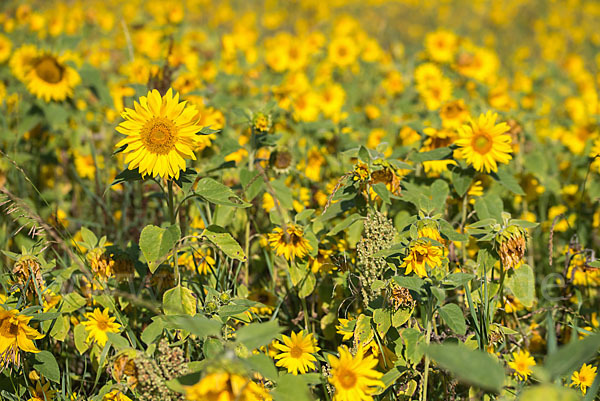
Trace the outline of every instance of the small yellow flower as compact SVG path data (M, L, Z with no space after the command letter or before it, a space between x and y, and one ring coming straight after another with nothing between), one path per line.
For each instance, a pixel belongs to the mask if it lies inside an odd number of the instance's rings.
M87 321L82 322L89 334L87 340L90 341L94 341L103 347L106 343L108 339L107 333L118 333L121 326L120 324L115 322L116 318L109 316L108 309L106 308L101 312L99 308L95 308L93 312L89 312L85 314Z
M531 367L536 365L535 361L528 351L519 350L519 352L512 352L513 359L514 360L508 363L509 367L513 369L516 376L521 380L527 380L529 376L532 372Z
M379 379L383 374L374 369L378 362L372 354L364 358L364 350L361 345L354 356L350 352L347 347L343 346L338 348L339 358L329 355L328 360L331 367L331 376L328 381L335 386L335 390L334 401L373 401L372 395L376 392L378 386L383 386L383 384Z
M33 341L44 337L45 336L29 326L29 321L33 318L30 316L21 315L18 310L7 310L0 306L0 365L10 362L18 366L20 360L19 355L19 351L35 353L41 352L36 347Z
M288 260L293 260L295 257L302 258L308 254L313 248L305 238L302 228L293 224L291 224L286 227L287 236L285 235L283 230L279 227L274 229L273 233L268 234L269 245L274 249L277 255L283 256Z
M274 358L278 360L276 365L287 369L289 373L296 375L299 373L303 374L310 370L314 370L316 358L312 355L320 350L316 343L312 333L305 334L302 330L298 333L292 332L291 337L282 334L283 344L275 342L274 346L281 352Z
M588 387L592 386L596 376L597 372L597 367L593 367L590 365L584 364L579 371L575 371L570 379L572 380L571 387L579 387L583 394L585 395Z
M426 265L430 268L434 268L438 266L442 263L443 251L441 247L433 245L432 243L426 240L418 240L411 247L400 268L405 268L405 275L407 275L414 271L419 277L427 277L427 272Z

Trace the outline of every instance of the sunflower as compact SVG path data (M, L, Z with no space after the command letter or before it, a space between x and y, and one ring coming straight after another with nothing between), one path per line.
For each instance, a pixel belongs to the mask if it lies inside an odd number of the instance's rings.
M281 352L274 358L278 360L276 365L287 368L288 372L297 375L299 372L303 374L315 368L315 364L316 358L312 355L320 350L316 345L316 341L311 333L304 335L303 330L298 333L292 332L291 337L282 334L283 344L275 342L274 346Z
M471 165L479 172L496 172L498 169L497 163L503 163L507 164L512 158L511 136L506 133L511 129L505 122L496 125L497 114L489 111L485 115L481 114L477 120L470 119L470 125L464 125L459 128L459 138L455 142L459 147L459 155L466 159L467 163Z
M169 89L162 98L157 90L150 91L147 96L140 97L139 102L134 102L134 109L126 108L121 115L126 121L122 122L115 130L127 136L116 145L117 149L126 146L123 152L127 153L125 160L130 170L137 168L142 176L150 175L169 179L173 178L178 179L181 170L186 170L185 158L197 159L192 151L196 145L196 134L201 128L198 121L199 113L195 106L179 101L179 94Z
M457 50L458 46L458 39L454 33L443 30L438 30L437 32L433 32L428 34L425 39L425 47L430 58L435 61L443 63L452 61Z
M50 382L47 381L42 385L41 381L37 381L35 387L29 387L29 390L32 395L33 396L27 400L30 401L49 401L54 400L57 392L56 390L50 390Z
M536 365L535 361L528 351L519 350L519 352L513 352L512 355L514 360L508 363L509 367L513 369L516 376L521 380L527 380L528 376L532 373L531 367Z
M5 36L1 34L0 35L0 63L4 63L9 57L11 52L12 44L10 40Z
M82 323L88 332L88 341L94 341L103 347L106 343L108 339L107 333L118 333L121 325L115 322L116 318L109 316L107 307L101 312L99 308L95 308L93 312L86 313L85 316L88 320L83 322Z
M29 63L25 68L25 73L23 81L26 85L28 90L38 98L43 99L47 102L54 101L62 101L73 95L73 89L81 80L79 75L75 69L66 64L66 58L49 52L36 52L35 57L28 59Z
M432 243L427 240L417 240L411 247L400 268L405 268L405 275L407 275L414 271L419 277L426 277L427 273L426 264L430 269L440 265L442 261L443 251L441 247L433 245Z
M36 347L33 340L42 338L45 336L29 326L29 322L33 317L22 315L16 310L7 310L0 306L0 366L5 366L9 361L14 365L18 365L20 361L19 351L35 353L41 352Z
M283 256L288 260L294 259L295 257L302 258L312 250L312 247L304 237L303 229L295 224L291 224L286 227L287 234L286 236L282 228L278 227L274 229L273 233L268 234L268 240L270 245L275 251L278 256Z
M591 387L594 381L596 374L597 368L587 364L583 364L580 370L573 373L571 379L572 380L571 387L579 387L584 395L586 395L587 387Z
M193 386L186 386L186 399L190 401L221 400L258 401L262 400L267 401L272 399L265 388L251 380L237 374L232 374L225 372L210 373Z
M362 347L359 347L355 356L351 354L347 347L343 346L338 348L339 358L329 355L328 360L331 367L331 376L328 381L335 386L335 390L334 401L373 401L372 394L376 391L378 386L383 386L383 384L379 379L383 374L373 369L377 365L378 361L371 355L364 357L364 351Z
M122 391L115 389L104 395L102 401L133 401L129 397L125 395Z

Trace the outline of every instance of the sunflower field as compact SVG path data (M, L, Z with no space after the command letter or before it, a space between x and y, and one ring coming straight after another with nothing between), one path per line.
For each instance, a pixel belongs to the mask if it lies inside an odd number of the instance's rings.
M582 0L2 0L0 8L0 399L10 401L297 401L502 400L543 401L600 400L600 135L600 1Z

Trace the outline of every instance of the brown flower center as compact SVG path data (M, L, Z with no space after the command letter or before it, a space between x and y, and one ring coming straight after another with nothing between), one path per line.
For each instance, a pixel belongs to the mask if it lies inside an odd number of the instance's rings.
M344 389L350 389L354 387L357 381L357 377L355 373L350 370L343 368L341 372L338 375L340 384L341 384Z
M104 319L100 319L98 320L97 321L97 325L98 329L102 331L106 331L108 328L108 322Z
M483 155L488 153L492 147L493 142L489 134L485 133L477 133L472 140L472 146L475 151Z
M303 349L296 345L294 345L290 350L289 352L291 357L294 358L300 358L303 354Z
M37 76L46 82L51 84L55 84L61 81L63 77L64 71L64 67L60 65L54 57L50 56L43 56L36 61L35 65L35 69Z
M174 147L177 140L177 128L174 123L174 122L164 117L154 117L143 126L141 132L141 139L147 150L148 150L152 153L163 155L169 153Z

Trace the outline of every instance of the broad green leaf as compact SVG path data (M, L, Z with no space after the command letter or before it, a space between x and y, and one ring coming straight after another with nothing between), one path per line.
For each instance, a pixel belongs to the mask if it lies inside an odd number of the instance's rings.
M62 315L57 318L51 331L50 334L51 337L58 341L64 341L70 329L70 317L67 315Z
M515 269L513 273L506 281L507 286L518 300L526 307L532 307L535 296L535 279L533 271L529 265L524 264Z
M156 319L146 327L143 331L141 335L141 339L144 343L148 345L153 342L162 334L164 327L164 322L160 319Z
M278 378L278 373L274 363L272 359L266 355L262 353L253 355L246 359L242 360L244 364L248 366L251 370L259 373L266 378L276 383Z
M600 334L588 335L583 339L568 344L557 349L557 351L547 356L544 366L545 370L549 373L552 379L567 375L580 368L582 365L595 357L600 349Z
M60 309L62 313L71 313L77 310L86 305L87 300L76 292L72 292L64 296L61 309Z
M85 328L82 324L78 324L74 329L74 339L75 345L79 353L82 354L89 348L89 346L86 341L87 337L88 337L88 333Z
M313 399L310 394L308 386L305 379L300 375L284 374L278 378L277 386L272 394L274 401L312 401Z
M467 328L462 310L458 305L451 303L445 305L439 309L439 313L442 318L451 330L457 334L461 335L465 335Z
M238 196L228 187L211 178L205 177L198 181L195 193L210 202L216 204L245 208L251 206L251 204L243 200Z
M392 318L391 324L396 328L398 328L408 321L414 309L404 308L399 308L398 310L393 313Z
M228 257L244 262L246 261L246 256L238 242L223 228L215 225L211 225L204 230L203 235L211 242L215 245Z
M409 157L412 161L419 162L439 160L443 160L452 154L452 150L446 146L442 148L438 148L430 151L413 153Z
M212 338L208 338L204 341L203 348L204 357L209 359L216 358L220 356L224 350L223 343L218 339Z
M416 292L420 292L425 284L424 280L418 277L410 276L396 276L392 278L397 284L408 289Z
M473 178L473 174L468 172L472 171L471 169L465 170L456 167L452 173L452 184L459 197L463 197L467 192L472 182Z
M308 274L305 277L300 283L300 287L298 289L298 296L301 298L305 298L312 294L314 290L316 283L316 279L315 274L308 270Z
M371 325L371 317L361 314L356 320L356 325L354 331L354 340L363 344L367 344L373 337L373 333Z
M278 325L277 321L270 321L265 323L252 323L242 327L236 331L236 340L237 342L245 345L249 350L253 350L270 343L283 329Z
M407 370L401 370L397 367L394 367L383 375L379 380L385 385L379 389L379 391L375 394L381 394L388 388L396 382Z
M445 220L440 220L440 233L450 241L465 242L469 239L468 235L459 233Z
M456 273L453 273L449 275L444 279L443 284L449 286L453 288L461 287L469 283L472 279L476 277L474 274L460 272Z
M188 315L192 316L196 314L196 297L194 296L192 291L179 285L167 291L163 295L163 310L166 315Z
M525 195L525 193L521 187L516 179L506 167L498 169L497 173L491 175L499 181L501 185L508 189L512 192L518 195Z
M198 314L194 316L181 315L165 317L165 327L183 330L187 331L196 336L202 339L211 336L220 336L222 325L218 320L210 319L202 315Z
M47 351L41 351L34 354L34 360L33 367L42 375L49 380L59 383L61 378L59 366L55 358L51 352Z
M130 344L128 340L119 334L117 333L108 332L107 335L108 338L116 350L119 351L123 349L131 347L130 346Z
M281 205L284 209L289 210L293 209L293 199L292 194L289 188L285 183L284 179L281 178L270 182L270 184L274 191L276 197L279 201Z
M156 270L159 264L157 262L169 253L180 238L181 234L180 229L178 225L173 225L166 229L152 225L147 225L141 232L139 243L140 248L148 264L149 268L152 273Z
M392 319L390 310L384 309L376 309L373 314L373 321L376 325L377 331L379 333L380 337L384 338L387 332L391 326L391 321Z
M390 192L384 183L378 183L372 186L372 187L376 194L382 199L383 203L389 204L391 203L390 198Z
M562 386L558 386L550 384L543 384L528 387L523 391L517 399L519 401L576 401L580 399L579 395L573 390Z
M500 222L502 221L503 203L501 198L495 195L487 195L489 196L479 197L475 202L474 207L478 217L481 220L492 218Z
M477 386L483 389L492 391L499 393L503 385L505 378L504 369L501 364L488 353L478 350L472 350L461 344L432 344L426 349L426 353L437 363L458 379L469 384Z
M80 231L84 242L90 249L94 247L98 244L98 240L95 234L90 230L85 227L82 226Z

